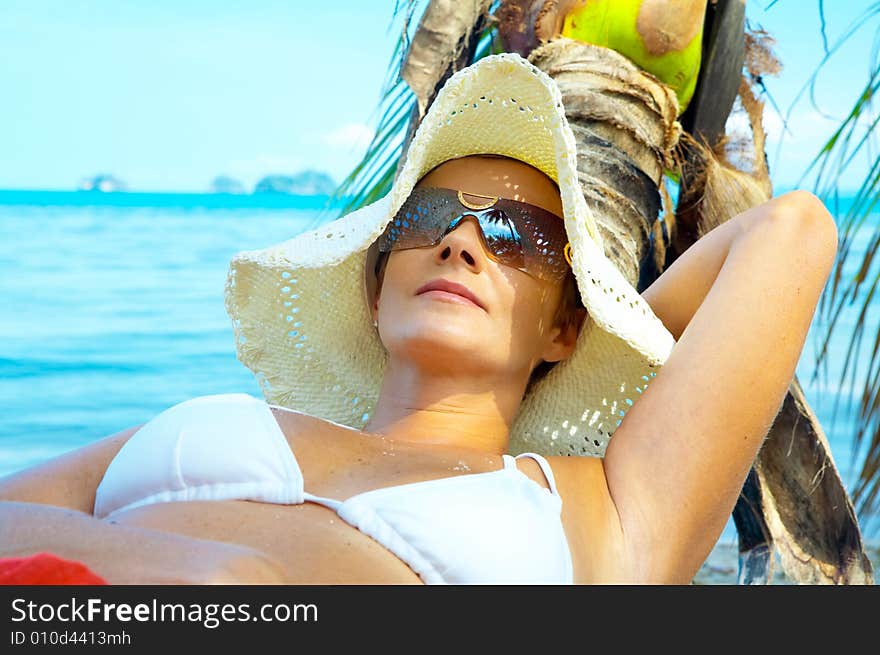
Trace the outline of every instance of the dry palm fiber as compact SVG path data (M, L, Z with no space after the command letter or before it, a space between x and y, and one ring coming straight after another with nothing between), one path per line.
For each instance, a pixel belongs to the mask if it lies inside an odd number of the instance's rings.
M726 135L713 149L686 134L681 141L689 149L690 165L687 188L682 187L682 193L687 195L697 204L687 209L697 211L696 236L700 237L736 215L768 200L772 195L772 188L764 155L765 135L762 124L763 104L755 96L748 82L743 77L739 90L739 98L751 129L751 138L732 138Z
M632 285L641 290L647 262L654 271L652 243L661 203L658 187L665 169L674 163L673 155L681 130L677 117L677 100L670 88L613 50L561 37L552 40L534 50L528 58L553 78L560 89L567 118L577 141L578 174L581 187L602 235L605 253Z

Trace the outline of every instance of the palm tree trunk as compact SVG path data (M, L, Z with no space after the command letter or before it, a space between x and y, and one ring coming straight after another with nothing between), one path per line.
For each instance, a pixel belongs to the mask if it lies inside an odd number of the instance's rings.
M789 578L799 583L814 584L873 584L872 565L865 551L860 530L851 502L832 458L830 446L818 420L807 403L799 383L795 378L772 427L754 466L762 495L761 510L783 569Z
M673 169L672 154L680 131L674 92L612 50L553 36L555 0L502 0L493 18L485 15L489 3L431 0L414 38L403 70L417 70L419 82L413 87L419 101L412 115L404 150L437 90L451 73L469 64L479 37L486 24L497 23L505 48L525 56L556 80L578 145L578 174L584 193L604 237L606 254L640 292L700 236L698 206L705 190L685 177L678 216L669 211L660 219L663 172ZM795 380L750 474L733 515L740 538L740 583L767 583L772 579L773 547L779 554L783 569L793 581L843 583L872 582L872 573L849 497L835 467L825 435ZM742 40L742 25L737 23L743 0L718 0L707 14L709 41L699 86L683 123L715 141L721 133L735 95L726 88L711 92L730 71L730 45ZM438 38L436 25L454 26ZM722 221L743 210L732 206ZM682 176L698 168L684 163ZM700 101L701 97L722 98L719 102ZM741 36L730 37L730 24Z
M675 96L670 89L612 50L559 37L533 50L528 59L556 81L560 89L567 118L576 138L578 155L578 175L585 197L602 234L606 254L634 287L641 291L656 278L659 259L656 255L657 236L662 243L663 235L656 232L661 202L659 189L664 170L672 167L671 154L680 132L676 118L677 107Z
M396 172L401 170L409 144L427 108L432 102L437 92L451 75L468 65L473 59L478 39L490 17L488 13L490 0L432 0L426 8L406 55L401 71L401 77L415 94L416 102L410 116L410 120Z

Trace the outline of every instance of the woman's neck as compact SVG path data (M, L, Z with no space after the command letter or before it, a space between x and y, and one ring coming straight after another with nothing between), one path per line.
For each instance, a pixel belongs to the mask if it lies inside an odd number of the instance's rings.
M376 407L363 431L380 435L387 439L412 444L439 445L499 454L507 451L509 440L509 429L522 397L524 386L496 379L428 376L414 369L401 370L389 364L386 370Z

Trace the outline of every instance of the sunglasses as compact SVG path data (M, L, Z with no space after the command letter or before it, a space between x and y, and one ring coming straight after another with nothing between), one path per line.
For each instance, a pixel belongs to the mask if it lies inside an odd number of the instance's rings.
M517 269L537 279L554 282L562 280L570 269L570 245L562 218L540 207L504 198L470 193L465 195L486 199L486 202L477 204L466 200L462 191L435 187L416 187L379 238L378 247L381 252L434 246L466 218L473 217L479 224L486 251L497 262Z

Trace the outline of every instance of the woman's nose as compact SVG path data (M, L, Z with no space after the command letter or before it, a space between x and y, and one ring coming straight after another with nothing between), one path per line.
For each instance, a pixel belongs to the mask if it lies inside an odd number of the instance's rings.
M454 229L449 231L435 248L435 257L438 262L461 260L469 267L478 272L485 267L488 254L485 249L481 228L476 218L471 216L465 216Z

